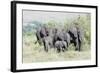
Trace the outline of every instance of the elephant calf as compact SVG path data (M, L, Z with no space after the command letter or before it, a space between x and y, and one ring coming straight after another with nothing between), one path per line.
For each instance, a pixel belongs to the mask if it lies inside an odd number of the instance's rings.
M62 51L64 52L66 49L67 51L66 47L67 49L67 45L65 41L56 41L55 44L55 48L57 48L58 53Z

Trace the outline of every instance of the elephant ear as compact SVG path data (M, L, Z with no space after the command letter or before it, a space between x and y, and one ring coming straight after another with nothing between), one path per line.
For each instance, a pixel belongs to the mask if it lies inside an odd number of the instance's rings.
M73 27L70 27L69 31L72 35L73 34L74 37L77 38L77 28L75 26L71 26Z

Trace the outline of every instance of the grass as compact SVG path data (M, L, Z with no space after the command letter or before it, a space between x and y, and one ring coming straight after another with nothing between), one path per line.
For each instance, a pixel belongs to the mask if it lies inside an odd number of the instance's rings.
M82 50L81 52L75 51L75 48L72 43L68 48L68 51L64 52L58 53L57 52L54 48L49 49L49 51L47 52L44 51L44 47L39 45L37 42L35 45L36 37L33 35L24 35L23 38L23 63L28 63L41 62L45 62L60 61L65 61L80 60L84 60L91 59L91 55L90 44L86 43L83 43Z
M45 26L51 27L55 27L60 29L62 28L67 29L71 26L73 26L73 24L71 23L77 22L81 28L82 27L84 30L84 39L82 47L82 51L78 52L79 51L75 51L75 47L73 45L72 43L68 48L68 51L64 52L58 53L57 52L54 48L49 49L49 52L45 52L44 49L44 47L39 45L38 43L36 44L35 45L36 38L34 34L34 33L33 27L32 29L33 31L29 32L28 31L24 32L23 33L23 63L28 63L41 62L45 62L60 61L65 61L80 60L84 60L91 59L91 47L90 49L91 45L91 15L89 14L81 15L80 13L80 18L74 18L75 20L74 22L72 18L72 20L70 19L71 20L64 19L64 23L63 27L62 24L56 21L52 21L44 22Z

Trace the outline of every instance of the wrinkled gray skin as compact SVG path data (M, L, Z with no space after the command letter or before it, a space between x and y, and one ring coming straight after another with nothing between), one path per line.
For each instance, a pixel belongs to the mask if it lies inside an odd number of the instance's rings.
M67 44L64 46L68 46L70 43L70 37L69 33L65 32L64 30L60 30L59 28L59 30L55 28L49 28L48 31L48 36L44 37L43 39L43 43L45 51L49 51L47 50L52 47L53 48L55 48L55 45L56 41L62 41ZM63 43L62 42L62 44L63 44Z
M48 49L53 48L54 48L53 42L54 38L54 35L56 32L55 28L48 28L48 36L44 37L43 40L44 49L47 53L48 51Z
M65 40L63 41L66 41L68 47L70 44L70 42L71 38L68 32L65 32L64 37Z
M56 41L65 41L66 43L68 47L70 43L70 37L69 33L64 31L65 30L57 30L57 33L55 33L53 43L54 45Z
M71 28L68 28L70 29L66 31L66 30L59 29L53 28L42 27L36 30L38 31L36 33L37 41L41 46L41 43L43 43L45 51L49 51L47 50L52 47L56 47L56 48L60 47L60 51L61 50L62 44L61 42L58 43L57 41L64 41L64 44L66 41L66 45L64 45L68 47L70 43L74 43L74 46L77 48L74 50L79 50L80 51L81 50L81 46L83 38L83 30L82 29L75 26L71 26ZM56 43L56 46L55 45ZM57 45L58 44L60 45Z
M36 33L37 41L41 46L42 42L44 46L44 50L47 52L48 52L48 49L52 47L54 47L53 42L53 38L55 33L55 29L52 28L42 27L36 30L38 31Z
M43 40L43 38L48 36L48 29L44 26L42 27L37 29L36 33L37 41L40 45L42 44Z
M69 34L71 39L70 38L71 43L74 43L74 46L77 48L75 50L81 51L81 46L83 39L84 35L83 37L83 30L80 28L76 26L72 26L68 31Z
M56 41L55 44L55 48L56 48L58 53L62 51L64 52L66 49L67 51L66 47L67 49L67 45L65 41Z
M48 37L44 37L43 40L44 49L47 53L49 49L52 48L53 48L53 42L52 44L53 41L51 36L46 36Z

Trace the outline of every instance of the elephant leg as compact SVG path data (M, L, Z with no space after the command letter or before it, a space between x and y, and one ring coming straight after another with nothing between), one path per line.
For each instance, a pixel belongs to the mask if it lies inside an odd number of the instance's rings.
M62 49L63 53L64 52L67 50L66 46L63 46Z
M50 42L50 48L53 48L54 47L52 42Z
M62 48L60 47L62 46L58 46L57 51L59 53L60 53Z
M64 51L68 51L67 46L66 48L65 46Z
M75 47L75 50L78 51L79 51L79 42L77 38L74 43Z
M79 41L79 51L81 51L81 41Z
M66 49L64 48L62 48L62 50L64 53Z
M69 38L66 42L67 44L67 48L69 46L71 42Z
M45 51L48 52L48 48L46 44Z
M43 45L42 44L41 40L38 40L39 45Z
M60 53L61 49L60 51L60 48L57 48L57 52Z
M77 47L78 51L81 51L81 40L78 39L77 42Z
M47 53L48 51L48 49L46 41L44 41L44 49Z
M68 50L69 42L67 42L67 45L66 43L65 47L66 52Z

